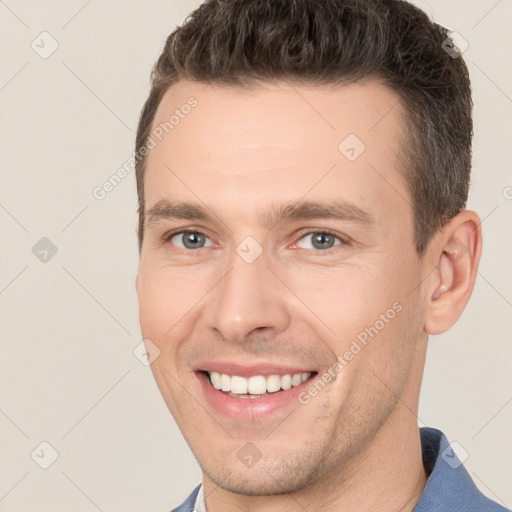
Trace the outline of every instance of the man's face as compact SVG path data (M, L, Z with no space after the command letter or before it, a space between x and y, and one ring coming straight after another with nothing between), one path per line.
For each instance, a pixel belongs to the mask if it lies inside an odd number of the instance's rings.
M171 86L159 107L153 127L166 122L192 95L198 103L149 153L145 181L146 221L137 284L142 334L161 350L151 368L165 401L208 479L227 490L244 494L268 494L294 491L347 471L374 446L377 435L417 423L414 413L422 370L424 347L422 287L418 285L421 265L414 248L413 218L409 195L398 170L398 139L403 129L396 94L376 83L362 83L334 88L279 84L249 91L183 81Z

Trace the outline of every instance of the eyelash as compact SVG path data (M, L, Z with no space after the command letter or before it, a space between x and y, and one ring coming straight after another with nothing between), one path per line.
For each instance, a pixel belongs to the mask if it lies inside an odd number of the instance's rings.
M308 235L317 234L323 234L330 235L336 238L340 241L340 244L334 246L326 250L304 249L308 251L313 251L317 253L328 253L338 247L349 245L349 239L333 231L326 229L321 230L307 230L300 233L297 241L294 245ZM209 239L207 234L199 230L189 229L181 230L168 233L163 237L164 243L169 243L172 238L177 235L191 233L202 235ZM197 253L199 249L176 248L187 253Z
M321 229L317 230L307 230L300 233L299 234L298 242L303 238L308 235L317 234L323 234L330 235L336 238L340 241L340 245L348 245L349 242L348 237L340 235L339 233L332 231L328 229ZM319 250L314 252L327 252L329 249L322 251ZM337 245L332 247L331 249L339 246Z

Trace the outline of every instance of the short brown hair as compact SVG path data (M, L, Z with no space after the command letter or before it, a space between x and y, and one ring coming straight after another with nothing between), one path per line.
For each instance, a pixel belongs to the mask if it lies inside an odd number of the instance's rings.
M158 105L168 88L181 79L239 87L260 83L293 80L315 85L352 83L364 79L376 78L396 92L404 107L408 130L401 142L401 170L412 198L417 253L421 256L434 233L466 206L471 166L472 110L471 88L467 67L462 58L446 51L450 36L447 29L431 21L424 12L407 1L397 0L207 0L168 36L163 52L153 68L150 93L141 113L136 140L136 155L140 152L150 134ZM139 204L139 250L144 237L144 189L145 157L135 163Z

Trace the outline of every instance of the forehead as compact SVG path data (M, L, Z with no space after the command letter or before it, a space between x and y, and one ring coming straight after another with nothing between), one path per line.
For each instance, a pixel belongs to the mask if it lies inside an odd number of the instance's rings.
M387 181L399 194L406 195L398 170L399 138L403 132L400 102L397 95L387 87L371 81L339 86L314 86L290 82L264 85L248 89L186 81L180 81L169 88L156 112L152 133L156 144L148 156L145 184L146 210L162 198L203 196L243 203L249 200L262 201L267 197L296 199L310 189L313 195L332 195L334 190L354 196L374 198L390 192L383 190Z

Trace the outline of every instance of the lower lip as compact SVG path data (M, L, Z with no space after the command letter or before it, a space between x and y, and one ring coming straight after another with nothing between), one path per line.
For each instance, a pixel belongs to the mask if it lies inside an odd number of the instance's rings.
M238 420L249 420L262 419L278 410L294 405L298 407L302 405L297 398L300 392L310 385L310 381L314 378L315 374L308 379L297 386L293 387L288 390L283 390L273 393L268 394L259 398L239 398L233 397L222 391L215 389L211 384L208 375L203 372L195 372L198 378L203 392L208 402L215 410L224 415L232 417Z

